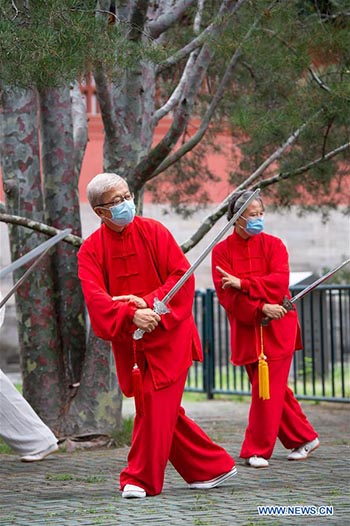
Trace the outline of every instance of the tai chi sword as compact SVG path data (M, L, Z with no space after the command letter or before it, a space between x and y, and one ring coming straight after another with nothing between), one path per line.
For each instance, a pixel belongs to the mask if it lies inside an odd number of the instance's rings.
M209 245L205 249L191 266L179 280L165 296L162 300L155 298L153 309L159 316L170 312L167 305L173 297L189 278L217 243L237 220L251 202L259 196L260 189L256 189L233 216L230 221L226 224ZM142 339L145 332L144 330L138 328L133 335L133 339L136 340Z
M71 233L71 229L65 229L40 245L36 247L26 254L0 271L0 276L1 278L10 272L13 272L36 257L38 256L34 263L30 266L0 302L0 309L2 309L8 300L25 280L29 276L52 247Z
M297 294L290 299L285 296L283 300L282 305L288 312L294 309L294 305L297 301L305 296L311 292L321 284L325 281L332 276L344 266L350 263L350 259L347 259L337 266L322 276L302 290ZM266 317L262 321L262 325L266 326L273 319Z

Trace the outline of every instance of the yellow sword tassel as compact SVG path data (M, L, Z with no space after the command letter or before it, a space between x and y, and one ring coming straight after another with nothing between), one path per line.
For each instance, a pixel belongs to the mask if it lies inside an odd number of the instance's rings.
M259 356L258 369L259 398L266 400L270 399L269 378L269 370L267 360L267 358L264 353L263 331L263 327L264 326L260 325L260 349L261 351Z

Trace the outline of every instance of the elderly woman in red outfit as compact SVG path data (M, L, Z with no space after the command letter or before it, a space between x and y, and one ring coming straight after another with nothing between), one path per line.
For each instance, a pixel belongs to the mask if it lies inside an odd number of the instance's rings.
M214 247L212 255L212 274L219 302L225 309L229 320L231 332L231 360L234 365L245 365L252 387L252 397L248 423L240 454L248 466L259 468L267 467L278 436L285 448L294 450L288 455L288 460L303 460L320 445L317 434L307 419L293 393L287 384L289 372L294 351L301 348L300 330L296 311L288 311L281 305L285 295L290 299L288 253L282 241L278 238L263 232L264 206L261 199L257 198L251 202L235 224L233 233ZM269 395L261 397L259 389L259 357L263 359L264 365L268 367ZM246 191L236 194L231 200L227 215L228 221L253 192ZM269 319L269 323L262 325L262 319Z
M237 474L234 459L221 447L214 443L185 413L181 401L188 371L193 359L202 360L202 349L192 313L194 290L194 278L189 279L169 303L170 312L161 317L153 311L155 298L161 300L188 269L190 265L170 232L160 223L151 219L135 216L135 206L127 182L119 175L106 173L95 176L86 188L90 205L103 222L100 228L85 240L78 254L80 280L94 332L99 337L112 342L120 387L126 396L134 396L136 390L132 381L134 367L141 372L141 386L144 397L142 413L136 411L132 440L127 466L120 475L120 487L124 498L152 496L161 493L166 465L169 460L191 489L211 489ZM133 334L137 328L145 332L142 339L134 340Z

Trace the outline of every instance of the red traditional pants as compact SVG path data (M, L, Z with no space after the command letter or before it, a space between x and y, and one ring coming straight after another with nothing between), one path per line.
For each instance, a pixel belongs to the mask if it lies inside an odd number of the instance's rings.
M258 376L258 363L245 365L252 387L252 398L247 427L240 454L241 458L248 458L255 455L268 459L271 457L277 437L279 438L285 448L292 449L315 439L317 434L307 419L293 393L287 384L292 355L282 359L269 362L270 400L263 400L259 398Z
M149 369L146 368L143 378L143 385L145 401L145 408L143 417L135 416L131 448L128 457L128 465L120 474L120 488L123 489L126 484L134 484L143 488L148 495L155 495L161 492L163 485L166 465L169 459L186 483L209 480L231 470L235 464L234 460L224 449L213 442L194 421L187 417L184 410L180 405L187 375L187 371L174 383L167 387L160 390L155 391Z

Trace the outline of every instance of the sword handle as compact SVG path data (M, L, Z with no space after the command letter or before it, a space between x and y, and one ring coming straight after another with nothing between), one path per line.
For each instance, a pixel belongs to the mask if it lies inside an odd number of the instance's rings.
M154 304L153 311L157 314L161 316L162 315L170 312L165 303L157 298L154 298ZM138 340L142 339L146 331L142 329L139 328L135 330L133 334L133 338L134 340Z
M282 305L287 311L291 311L295 309L295 307L293 303L289 300L287 296L284 296L283 300ZM264 317L261 322L261 325L264 326L270 325L269 324L271 320L272 322L271 318L268 317Z

